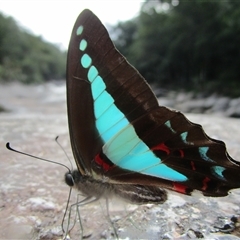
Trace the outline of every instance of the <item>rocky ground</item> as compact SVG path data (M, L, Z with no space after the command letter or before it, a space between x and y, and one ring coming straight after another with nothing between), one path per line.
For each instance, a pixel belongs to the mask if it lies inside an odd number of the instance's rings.
M23 152L71 166L68 159L54 140L55 136L60 135L59 141L73 162L69 140L66 111L65 88L64 84L50 83L38 86L24 86L17 84L0 86L0 104L6 111L0 113L0 195L0 239L62 239L61 223L66 206L69 191L69 187L64 183L64 175L66 171L64 167L35 159L9 151L5 146L6 142L11 142L11 146ZM114 228L120 239L194 239L203 237L207 239L240 239L239 225L240 205L240 190L233 190L229 196L223 198L189 197L173 193L169 193L169 200L162 205L158 206L149 205L137 206L120 202L116 199L111 200L110 207L111 224L107 215L104 201L96 202L79 208L84 232L83 237L89 239L116 239ZM225 102L217 98L215 102L206 104L205 111L209 114L186 114L191 121L200 123L211 137L221 139L226 142L230 154L234 159L239 159L240 153L240 120L236 118L226 118L227 113L234 106L234 100L229 99L223 111L210 111L210 109L216 108L220 101ZM171 98L160 98L160 104L166 104L170 106L190 105L194 109L192 97L179 95ZM69 239L80 239L81 226L78 222L70 233ZM76 202L76 192L71 197L71 204ZM233 112L237 112L240 104L236 104Z
M170 92L155 90L159 97L158 96L159 101L164 105L181 111L185 113L198 113L211 114L228 117L240 118L240 97L231 99L230 97L219 96L215 93L206 96L203 94L198 94L182 92L168 91Z

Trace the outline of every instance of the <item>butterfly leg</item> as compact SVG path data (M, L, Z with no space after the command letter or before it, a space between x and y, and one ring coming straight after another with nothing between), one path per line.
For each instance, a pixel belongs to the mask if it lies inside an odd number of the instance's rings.
M67 237L68 233L72 230L75 225L77 217L78 217L80 225L81 235L80 239L83 239L83 228L80 214L79 207L96 201L100 199L95 197L89 196L85 197L83 200L79 201L79 198L80 194L78 194L77 201L76 203L71 205L69 208L68 218L66 230L63 228L63 232L65 233L63 240L68 239ZM72 210L75 206L76 208L76 212L77 212L74 218L74 222L72 227L70 229L70 220L72 212ZM63 223L62 222L62 227L63 227ZM65 215L66 215L65 213L64 217L65 219ZM64 223L64 218L63 221Z
M109 200L110 199L106 198L106 206L107 216L108 220L110 223L114 232L114 234L117 240L118 238L119 240L117 230L114 225L114 223L111 219L111 217L109 211Z

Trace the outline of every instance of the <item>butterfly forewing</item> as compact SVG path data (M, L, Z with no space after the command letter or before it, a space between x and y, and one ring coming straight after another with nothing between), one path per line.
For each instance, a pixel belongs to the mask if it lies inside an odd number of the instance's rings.
M101 124L109 115L117 117L117 121L124 121L125 115L131 121L140 116L149 109L158 106L157 101L151 90L144 80L132 66L128 64L124 57L117 51L109 37L106 29L95 15L90 10L86 10L81 13L74 26L69 46L67 66L67 93L69 124L70 133L73 150L76 159L81 159L81 163L77 163L82 171L91 170L90 161L99 153L103 143L96 128L95 118L100 118L104 111L113 105L121 110L125 114L121 114L119 110L116 116L114 109L98 120L101 125L101 131L105 131L105 126ZM84 56L90 56L91 65L84 67L80 64L84 60ZM88 77L89 75L98 77L91 85ZM85 49L80 51L81 43L86 43ZM109 120L103 124L109 125ZM97 117L94 113L94 106L96 111ZM113 96L111 100L107 95ZM108 104L107 100L111 101ZM95 101L95 106L92 105ZM80 29L82 29L79 35Z
M229 157L224 143L210 138L205 133L200 125L189 122L182 113L159 106L156 98L149 86L135 68L130 65L114 46L105 28L97 17L90 10L84 10L79 16L74 27L69 45L67 69L67 98L70 136L74 155L79 170L82 174L91 175L93 171L108 177L109 181L126 184L139 184L149 186L165 187L180 192L188 194L195 189L202 191L205 195L218 196L226 195L230 189L240 187L240 164Z

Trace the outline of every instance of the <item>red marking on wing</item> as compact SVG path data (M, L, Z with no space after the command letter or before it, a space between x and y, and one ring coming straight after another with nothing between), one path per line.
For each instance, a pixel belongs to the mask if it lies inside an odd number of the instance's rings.
M196 169L195 164L192 160L191 162L191 166L193 171L197 170Z
M153 150L160 150L165 152L169 155L170 154L170 150L169 149L164 143L161 143L157 145L154 147L150 149Z
M177 183L173 183L173 190L179 192L179 193L188 194L187 189L188 187L184 185Z
M94 159L96 163L102 167L104 171L108 171L113 167L111 166L104 161L105 160L101 158L99 154L97 154Z
M201 189L204 191L208 188L208 183L211 179L207 177L205 177L202 183L203 183L203 185Z
M180 153L180 155L183 159L184 155L184 151L180 149L179 151Z

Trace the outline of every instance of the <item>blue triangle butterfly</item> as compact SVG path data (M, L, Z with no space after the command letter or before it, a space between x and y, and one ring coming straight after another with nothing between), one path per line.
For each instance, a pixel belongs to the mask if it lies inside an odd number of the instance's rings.
M75 186L88 197L99 197L108 195L112 193L136 203L162 203L168 198L164 188L190 195L193 190L198 190L207 196L227 196L229 189L240 188L240 163L232 159L228 154L224 143L207 136L200 125L192 123L181 113L159 105L157 99L144 79L134 67L130 65L114 46L105 28L98 18L89 10L84 10L79 16L74 26L69 46L67 64L67 101L70 137L73 152L78 169L71 173L73 181L67 183Z

